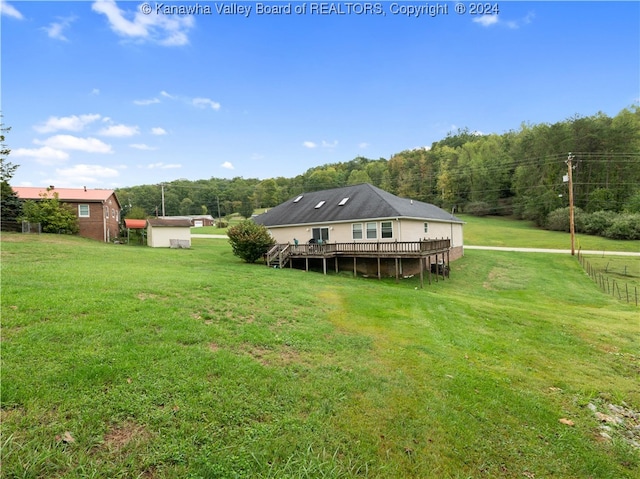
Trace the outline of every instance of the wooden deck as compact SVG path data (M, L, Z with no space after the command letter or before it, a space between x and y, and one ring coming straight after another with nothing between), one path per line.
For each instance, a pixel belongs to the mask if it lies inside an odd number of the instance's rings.
M398 261L402 259L413 259L420 260L420 278L422 287L425 264L426 263L429 275L429 284L431 280L431 264L441 264L437 271L444 278L448 274L449 254L451 244L449 239L436 239L411 242L362 242L340 243L306 244L277 244L264 255L265 263L268 267L283 268L287 266L293 267L293 259L305 259L306 270L309 269L309 259L321 259L323 264L323 273L327 274L327 260L334 259L336 271L338 273L338 258L353 258L353 274L357 276L357 258L378 259L378 278L381 279L380 259L395 259L396 281L399 277Z

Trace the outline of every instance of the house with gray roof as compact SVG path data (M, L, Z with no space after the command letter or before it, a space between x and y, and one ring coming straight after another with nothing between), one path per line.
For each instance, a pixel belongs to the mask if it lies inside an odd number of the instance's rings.
M255 222L266 226L274 238L279 243L294 242L294 238L303 243L313 239L322 242L372 242L417 241L423 239L451 239L452 249L459 249L462 255L463 239L463 221L446 211L431 204L396 196L370 184L360 184L345 187L300 194L254 218Z
M463 221L443 209L424 202L398 197L370 184L359 184L337 188L300 194L254 218L255 223L265 225L278 244L345 244L350 243L378 245L389 243L413 243L434 240L449 240L447 257L453 260L463 256Z

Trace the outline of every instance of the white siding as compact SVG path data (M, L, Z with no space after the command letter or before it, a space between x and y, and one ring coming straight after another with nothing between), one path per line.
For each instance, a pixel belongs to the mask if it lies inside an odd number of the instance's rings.
M452 247L463 246L463 224L454 223L407 219L392 219L386 218L377 220L367 219L350 222L330 224L312 224L299 226L279 227L273 227L268 229L277 243L293 243L296 238L300 244L307 243L312 237L312 228L329 228L329 243L344 242L362 242L417 241L421 239L449 239L453 236ZM382 239L380 225L381 221L391 221L393 225L393 237ZM377 239L366 239L366 222L377 222ZM352 236L352 223L363 223L363 240L354 240ZM424 232L424 222L429 224L427 233Z
M153 227L149 225L148 230L147 245L153 247L170 247L170 240L174 239L186 241L190 242L191 237L190 228L186 227L158 226Z

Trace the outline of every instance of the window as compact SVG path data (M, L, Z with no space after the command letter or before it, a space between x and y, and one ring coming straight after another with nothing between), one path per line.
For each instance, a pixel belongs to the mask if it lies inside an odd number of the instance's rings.
M352 237L354 240L361 239L363 238L363 234L362 223L357 223L352 225Z
M342 199L338 205L338 206L342 206L346 204L349 199L349 197L346 197Z
M428 224L426 221L424 224L424 233L428 233Z
M105 218L109 219L109 207L107 206L105 206Z
M313 239L315 239L318 243L320 239L323 243L324 242L328 241L329 237L329 229L325 227L326 228L314 228L312 229L312 233Z
M293 203L298 203L303 197L303 195L299 195L298 197L294 199Z
M78 204L78 217L82 218L85 217L90 217L90 210L89 205L84 204L80 204L79 206Z
M390 221L384 221L386 222L381 222L381 238L393 238L393 223Z
M115 209L112 208L111 211L111 217L115 219L116 218Z
M315 207L315 209L318 209L324 205L326 201L324 200L320 201Z
M368 222L370 223L366 223L366 238L369 239L376 239L377 237L377 223L373 222Z

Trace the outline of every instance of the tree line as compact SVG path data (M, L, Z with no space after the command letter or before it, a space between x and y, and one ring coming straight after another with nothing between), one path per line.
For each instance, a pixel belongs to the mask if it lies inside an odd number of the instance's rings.
M394 194L434 204L447 210L477 214L507 215L534 221L539 226L546 226L551 212L568 206L568 185L563 177L568 174L566 160L570 152L574 158L573 178L575 206L588 213L602 211L640 213L640 107L636 105L621 110L614 118L601 113L586 117L575 117L552 124L521 125L519 129L502 134L482 134L465 129L452 133L428 147L402 151L387 159L358 157L350 161L317 166L293 178L280 177L261 180L239 178L189 181L182 179L164 184L164 202L166 215L210 214L223 217L236 211L248 217L254 209L272 207L300 193L361 183L370 183ZM125 210L129 205L141 207L148 215L160 214L162 186L158 185L144 185L116 190Z
M573 157L574 204L579 210L584 232L613 236L640 239L640 105L634 105L611 117L601 113L586 117L574 117L552 124L522 124L519 129L500 134L483 134L465 129L450 133L428 147L402 151L387 159L358 157L350 161L320 165L292 178L279 177L264 179L238 177L231 179L212 178L193 181L180 179L162 184L150 184L117 189L116 193L123 207L123 217L141 217L161 215L163 206L167 216L208 214L221 219L235 212L248 218L255 209L273 207L301 193L362 183L370 183L396 195L434 204L449 211L483 215L505 215L534 221L537 225L554 229L564 229L569 187L563 177L568 173L566 160L570 152ZM0 132L2 146L2 199L3 217L20 206L8 184L17 166L5 160L10 151L4 144L4 135L9 129L3 126ZM624 227L610 223L620 217Z

